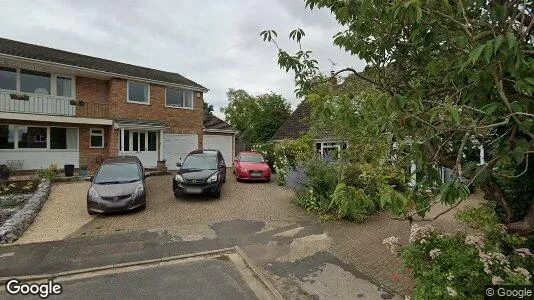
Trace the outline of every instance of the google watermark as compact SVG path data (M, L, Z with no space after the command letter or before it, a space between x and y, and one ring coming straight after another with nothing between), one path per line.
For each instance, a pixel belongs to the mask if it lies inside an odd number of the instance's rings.
M8 294L13 295L31 295L38 296L42 299L45 299L53 295L58 295L62 293L63 289L60 283L54 283L51 279L44 283L22 283L16 279L10 279L6 284L6 290Z
M490 285L492 286L485 286L485 299L532 299L534 296L534 285L518 285L500 286L496 286Z

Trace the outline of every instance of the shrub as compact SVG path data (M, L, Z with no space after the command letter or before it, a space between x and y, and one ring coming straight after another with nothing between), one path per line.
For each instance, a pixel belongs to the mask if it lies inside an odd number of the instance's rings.
M275 156L274 167L279 185L285 185L287 177L290 171L295 168L301 163L314 155L313 151L312 140L306 137L295 140L284 140L278 143L275 147L274 156Z
M458 217L466 222L469 226L485 229L482 233L475 235L469 235L462 233L451 235L440 234L429 225L423 226L414 223L411 230L409 244L400 247L398 238L391 237L384 240L384 244L403 259L404 267L411 269L415 285L413 299L446 298L456 297L463 298L484 298L484 285L527 284L532 284L532 278L529 270L534 268L533 257L529 249L525 247L525 241L517 236L506 233L503 227L494 221L498 219L491 209L483 208L477 208L460 213Z
M275 156L275 144L272 142L266 142L268 143L254 144L251 150L259 153L263 156L265 160L267 160L270 167L273 172L277 172L274 168Z
M38 173L39 178L44 179L51 180L57 177L58 175L58 166L55 164L51 164L48 168L39 170Z

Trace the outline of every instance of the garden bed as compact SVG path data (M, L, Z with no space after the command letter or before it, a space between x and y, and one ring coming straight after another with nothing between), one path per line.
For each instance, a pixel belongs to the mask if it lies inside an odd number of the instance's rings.
M48 196L50 188L50 180L44 180L40 181L32 180L26 180L22 181L13 181L4 183L0 188L1 193L0 196L0 243L12 242L22 235L32 222L39 211L42 205Z

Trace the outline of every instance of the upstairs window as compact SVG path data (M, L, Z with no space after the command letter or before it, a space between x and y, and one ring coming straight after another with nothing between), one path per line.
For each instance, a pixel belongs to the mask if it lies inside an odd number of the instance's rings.
M57 76L56 79L56 92L57 96L68 97L72 97L72 78Z
M37 94L50 95L51 85L51 75L48 73L39 72L26 70L20 70L20 91L24 92Z
M166 88L166 106L171 107L189 108L193 109L193 92L191 91L172 88Z
M12 68L0 67L0 89L11 90L17 90L17 69Z
M145 83L136 82L132 81L128 81L128 89L127 102L131 102L145 104L149 104L149 85Z

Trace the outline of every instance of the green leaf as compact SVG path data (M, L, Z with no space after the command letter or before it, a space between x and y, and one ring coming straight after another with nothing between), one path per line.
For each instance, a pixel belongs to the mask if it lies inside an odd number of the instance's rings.
M491 40L487 42L485 46L484 56L487 63L490 61L493 53L493 44Z
M525 81L531 85L534 85L534 78L532 77L528 77L524 78L524 80Z
M418 24L421 21L422 17L422 10L420 6L416 6L416 20Z
M499 109L500 103L498 102L493 102L491 103L486 105L481 108L481 110L485 111L488 115L490 115L494 113L497 109L498 107Z
M507 37L508 46L509 50L516 47L517 46L517 42L516 37L512 32L509 32L506 37Z
M485 47L485 44L484 44L477 46L470 54L470 60L473 64L476 63Z
M494 47L494 54L496 55L500 47L504 41L504 36L502 35L500 35L495 38Z
M451 118L454 124L458 126L459 124L460 126L460 119L458 109L455 107L451 107L449 110L451 114Z

